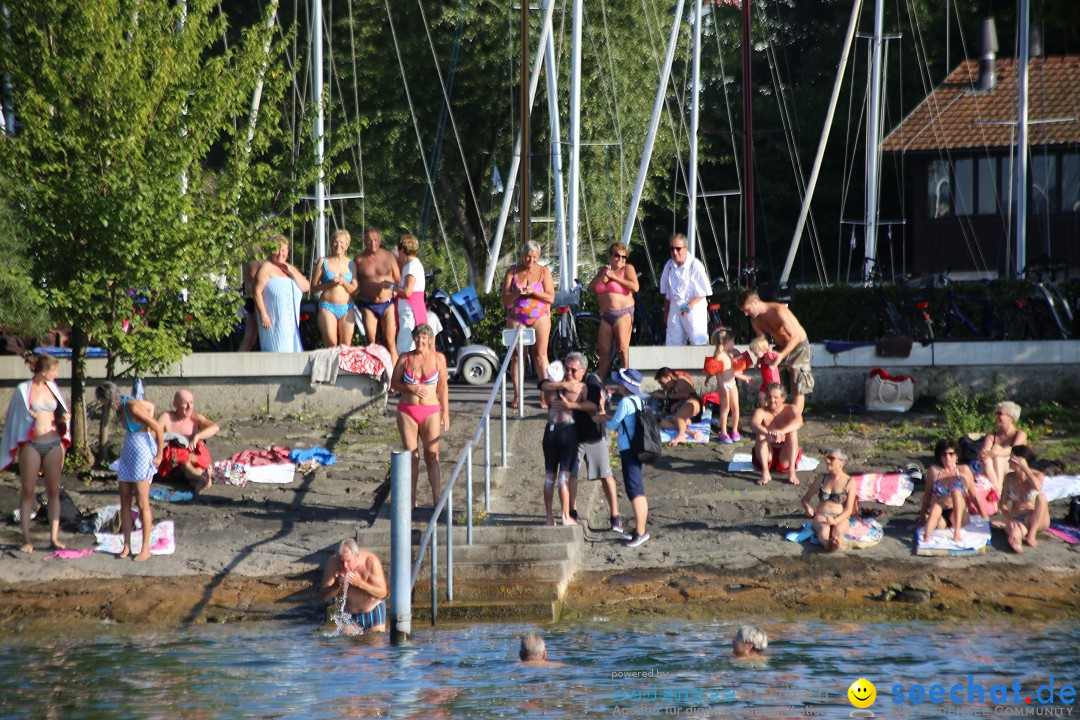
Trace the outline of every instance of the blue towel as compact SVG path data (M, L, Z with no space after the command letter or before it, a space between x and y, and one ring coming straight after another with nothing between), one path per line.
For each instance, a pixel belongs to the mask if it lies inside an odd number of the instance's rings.
M854 341L832 340L823 340L822 343L830 354L836 354L861 347L875 346L877 341Z
M804 542L814 537L814 531L811 523L808 522L804 524L800 530L787 533L785 536L788 541L799 543Z
M260 349L264 352L303 352L298 327L301 292L298 286L291 278L279 277L270 277L263 290L263 301L272 324L270 329L263 328L258 317Z
M149 497L154 500L172 502L183 502L192 500L194 493L187 491L170 491L167 487L155 486L150 488Z
M328 466L336 463L336 459L335 455L325 448L317 446L306 449L293 449L289 455L289 459L295 463L299 464L311 459L317 460L321 465Z

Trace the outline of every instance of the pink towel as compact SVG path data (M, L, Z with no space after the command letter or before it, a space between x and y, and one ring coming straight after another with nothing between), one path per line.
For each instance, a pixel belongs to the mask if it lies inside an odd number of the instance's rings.
M393 368L389 352L384 346L373 343L365 347L342 347L339 361L339 369L351 373L368 375L375 378L381 378L384 373L390 373Z
M233 456L230 462L246 465L254 467L259 466L275 464L292 464L289 456L291 448L283 446L273 446L268 450L245 450L240 452Z
M1054 520L1046 531L1071 545L1080 544L1080 529L1062 524Z
M900 473L889 473L885 474L873 473L852 476L856 486L856 490L859 500L879 502L891 506L901 506L913 491L914 485L908 475Z
M93 554L94 550L92 549L58 549L51 555L43 559L48 560L58 557L62 559L74 559L87 556Z

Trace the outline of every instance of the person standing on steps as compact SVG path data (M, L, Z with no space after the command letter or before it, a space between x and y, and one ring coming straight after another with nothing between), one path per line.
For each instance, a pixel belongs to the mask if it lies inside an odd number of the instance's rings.
M648 504L643 485L643 465L631 449L631 440L637 429L637 414L644 411L644 404L640 396L642 377L641 373L632 369L621 369L612 374L611 379L617 386L617 392L620 399L617 409L606 425L607 429L618 432L617 445L620 454L625 491L635 513L635 529L630 533L622 536L628 548L636 548L648 541L650 536L646 531Z
M706 344L708 338L707 329L707 298L711 293L711 286L707 272L700 260L689 256L687 238L681 234L674 234L669 241L670 260L665 264L660 281L660 292L664 297L663 310L666 321L666 334L665 345L671 346L692 345L698 346Z
M355 303L361 314L367 344L378 343L378 334L381 329L385 340L385 345L391 356L391 362L396 364L398 355L396 336L397 320L393 289L400 282L400 269L397 258L388 250L381 247L382 233L377 227L367 227L364 232L364 251L354 259L357 284Z
M585 397L579 402L559 401L555 409L572 411L578 438L577 464L571 472L569 488L571 510L570 515L575 521L579 520L576 503L578 469L584 461L588 480L600 480L608 505L612 532L623 533L618 507L617 492L610 461L610 441L608 435L597 422L606 415L604 384L596 374L588 372L588 361L582 353L570 352L563 361L566 377L561 383L546 381L539 386L542 391L568 391L571 395L578 394L584 387Z
M512 329L522 326L534 328L536 343L526 350L531 355L535 377L539 380L547 377L548 345L551 329L551 305L555 298L554 281L549 268L539 264L540 248L537 243L530 241L524 244L521 250L519 263L508 270L502 284L501 299L506 311L506 328ZM514 393L511 407L516 410L523 401L523 389L518 387L517 352L511 359L510 370ZM548 408L541 396L541 409Z
M749 318L756 337L763 338L768 334L776 344L776 357L768 363L772 367L788 370L792 404L802 413L805 406L805 396L814 391L814 379L811 369L811 351L806 332L792 312L781 303L762 301L755 290L746 290L739 295L737 302L739 309Z

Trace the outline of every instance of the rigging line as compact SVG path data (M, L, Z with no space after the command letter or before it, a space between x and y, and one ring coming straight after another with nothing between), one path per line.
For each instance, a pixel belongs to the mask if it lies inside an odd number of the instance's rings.
M448 88L442 73L424 6L423 0L417 1L436 72L439 85L448 114L450 123L461 158L466 182L473 205L478 215L481 211L480 205L473 182L448 92ZM478 223L485 245L488 245L488 239L486 225L482 223ZM432 187L432 196L434 199L434 191Z
M988 266L978 242L974 235L971 217L957 215L959 226L970 258L978 269L985 271ZM954 203L956 198L954 177L951 171L954 164L954 160L950 150L945 145L943 133L937 123L929 123L939 146L938 156L944 159L950 172L950 186ZM917 31L915 35L917 46L921 47L923 62L919 67L922 72L925 64L926 77L930 77L930 69L922 33L917 14L910 7L911 0L908 0L909 6L909 23L913 23ZM932 98L932 94L927 90L927 99ZM934 117L940 117L940 112L935 112ZM959 101L958 95L951 102ZM924 79L924 86L928 83Z
M390 30L403 82L404 89L417 141L421 163L424 168L426 179L430 191L434 196L434 184L424 157L424 147L414 107L397 36L390 8L389 0L384 0ZM438 203L434 203L435 211L443 241L447 254L447 258L451 268L455 283L460 290L462 286L459 279Z
M766 57L777 98L777 103L786 146L788 151L797 191L801 200L806 198L806 186L802 165L794 141L794 131L787 99L784 94L784 86L780 77L776 52L770 35L766 32ZM811 220L810 244L819 282L828 285L827 278L821 265L820 250L813 229ZM763 6L759 5L759 20L766 28L768 19ZM777 27L782 28L782 21L777 15Z
M852 138L862 137L862 125L868 100L868 91L869 77L864 87L864 91L859 105L857 126L852 134L851 119L853 115L853 102L856 95L855 90L856 68L858 64L858 44L855 48L855 57L850 64L851 72L851 78L848 84L849 90L849 101L845 139L841 196L841 218L844 216L854 178L855 160L852 146L857 147L857 140L853 142ZM844 226L842 221L839 227L839 247L837 259L837 277L840 277L840 259L843 255L842 248L847 239L843 236ZM849 266L853 249L848 242ZM850 279L850 272L844 282Z
M626 174L625 153L623 143L622 124L619 112L620 105L615 77L614 61L611 50L611 37L608 24L606 0L601 0L601 14L604 37L604 45L608 62L608 74L611 90L613 110L612 117L614 134L618 143L619 155L619 198L626 197ZM620 214L624 214L628 207L620 208Z
M736 145L736 133L731 108L731 103L724 60L724 54L720 39L720 34L714 15L713 19L714 35L721 72L721 84L724 97L726 114L729 130L728 134L732 149L732 159L736 176L736 183L741 193L743 188L743 177L740 154ZM737 215L737 236L742 238L743 228L743 221L742 210ZM737 260L737 268L742 266L742 243L738 243ZM726 218L727 214L727 207L725 202L725 244L728 231ZM730 262L729 256L726 262Z
M347 6L349 18L350 59L351 59L354 90L354 112L357 119L357 177L359 185L359 190L362 196L365 194L364 189L363 157L362 144L362 131L360 122L359 87L358 89L359 78L356 60L355 26L352 0L348 0ZM366 228L366 199L361 196L361 226Z

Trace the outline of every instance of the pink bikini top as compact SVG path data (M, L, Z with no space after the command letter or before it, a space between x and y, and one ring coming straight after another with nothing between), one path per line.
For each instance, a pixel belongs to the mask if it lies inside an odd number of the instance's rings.
M596 294L601 294L607 292L618 294L628 295L632 294L630 290L619 283L613 281L596 285L595 290ZM625 270L624 272L623 279L625 276Z
M435 369L426 377L414 375L406 362L403 373L403 382L408 385L414 385L418 384L429 385L436 385L439 380L439 373L437 365ZM422 372L422 364L419 372Z

